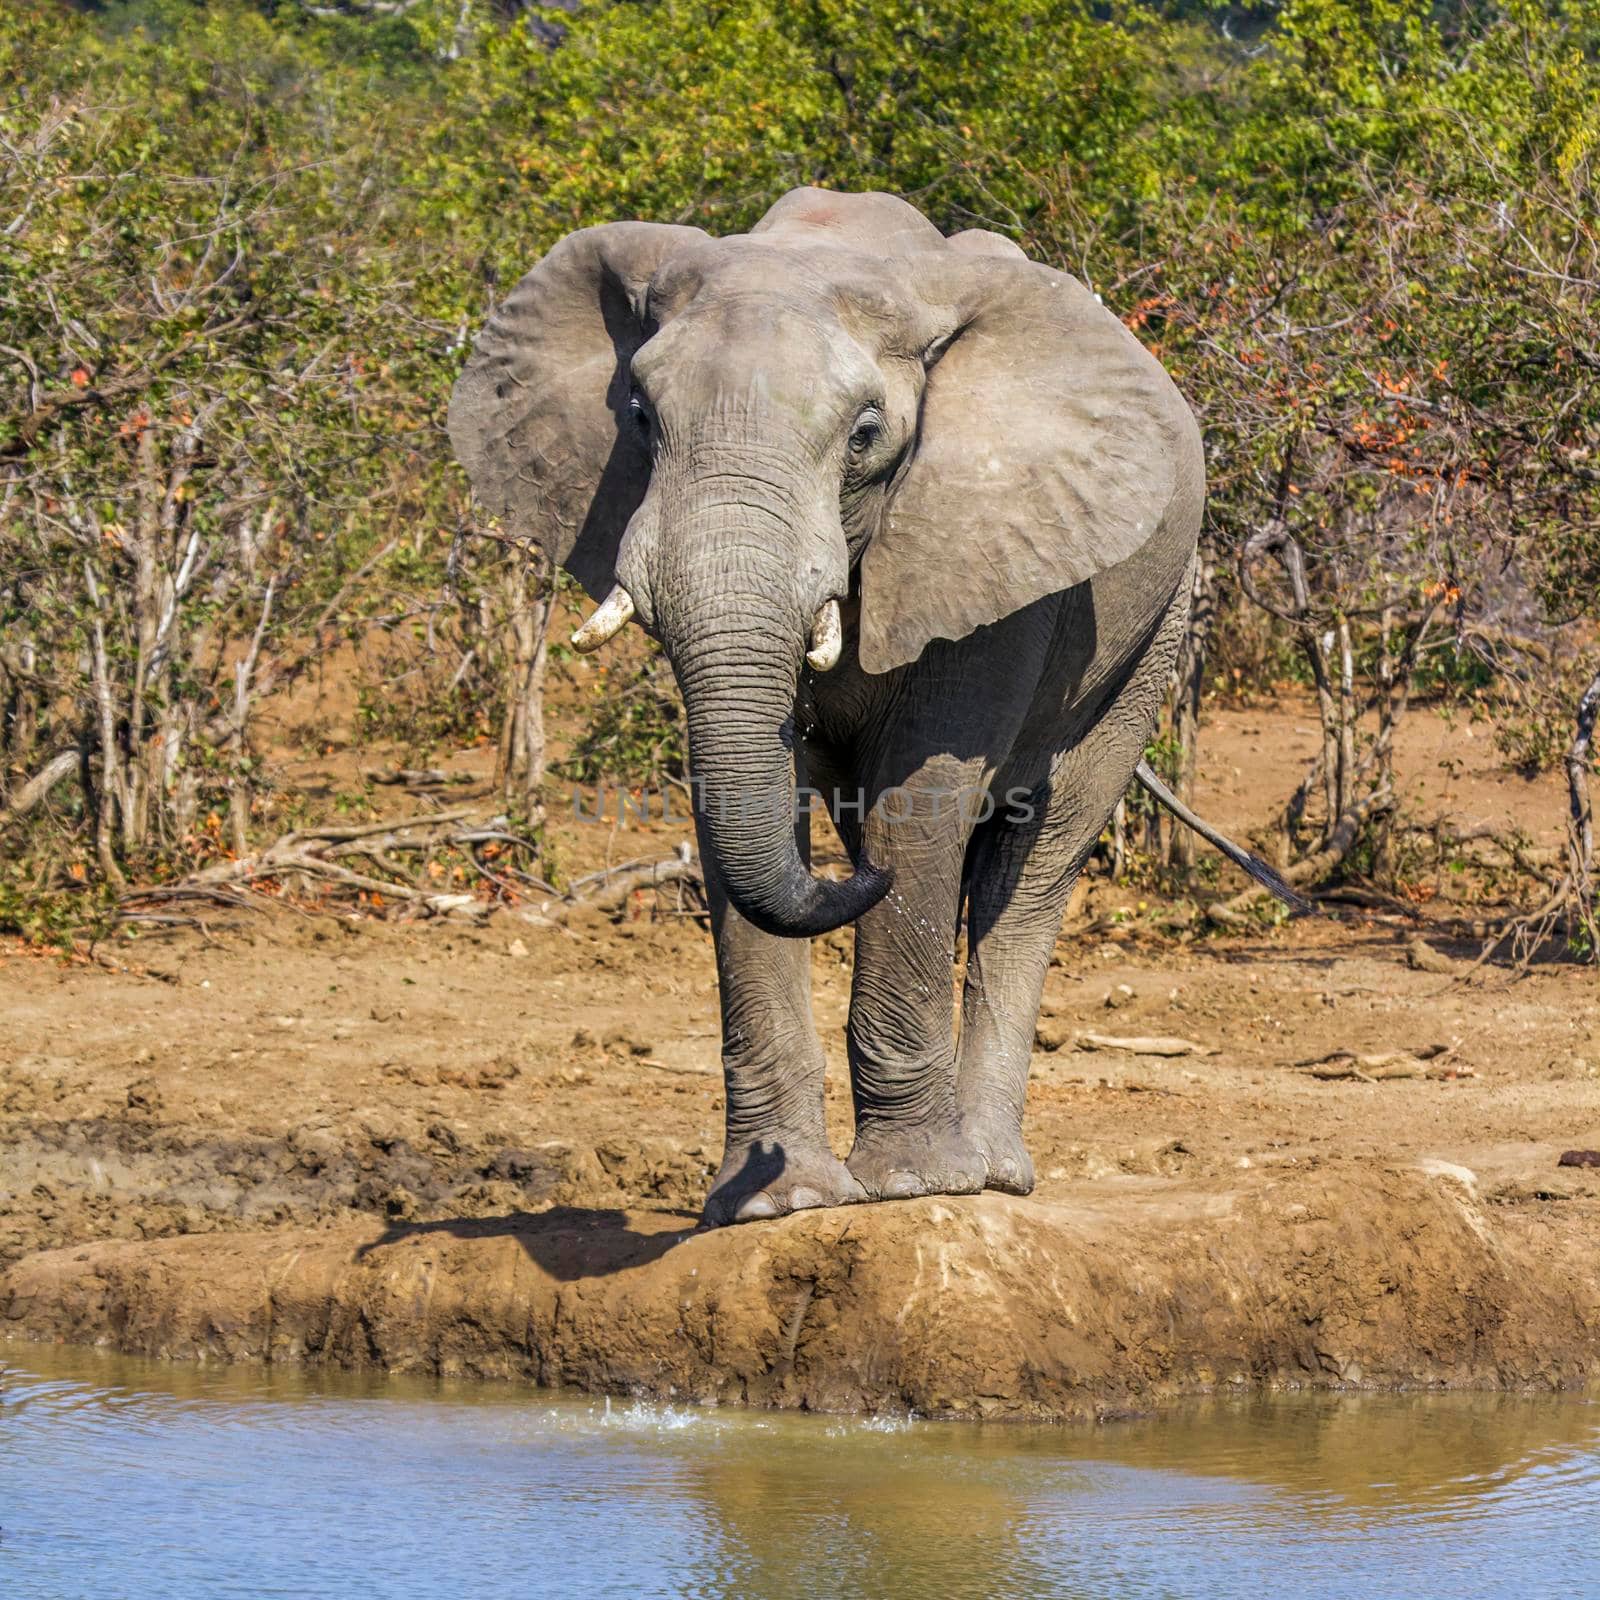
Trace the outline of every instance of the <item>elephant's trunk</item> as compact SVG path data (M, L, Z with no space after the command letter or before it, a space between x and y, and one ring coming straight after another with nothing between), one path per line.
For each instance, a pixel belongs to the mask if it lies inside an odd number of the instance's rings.
M686 707L696 820L701 844L735 909L767 933L795 938L818 935L856 919L888 893L891 876L862 859L848 881L813 878L802 859L796 834L795 699L801 660L809 644L816 598L797 592L792 509L754 507L743 496L738 502L694 506L692 537L673 539L675 517L667 516L652 578L656 623L675 670Z

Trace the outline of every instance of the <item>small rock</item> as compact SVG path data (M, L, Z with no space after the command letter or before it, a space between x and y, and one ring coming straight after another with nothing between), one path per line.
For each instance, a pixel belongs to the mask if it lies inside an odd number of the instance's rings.
M352 1113L351 1118L375 1147L386 1151L405 1138L406 1123L388 1108L359 1108Z
M507 949L507 954L514 958L526 958L529 953L527 946L520 939L513 939Z
M1561 1167L1600 1167L1600 1150L1575 1149L1564 1152L1556 1164Z
M1054 1053L1072 1045L1074 1034L1069 1024L1063 1019L1051 1017L1041 1017L1036 1025L1035 1044L1036 1049Z
M131 1109L153 1112L160 1110L163 1104L163 1097L154 1080L147 1077L131 1083L127 1090L127 1105Z
M510 1055L501 1055L491 1063L478 1069L476 1076L476 1087L488 1089L503 1089L507 1083L521 1075L521 1065Z
M309 1126L294 1130L288 1136L286 1142L297 1158L300 1166L313 1174L322 1172L336 1161L343 1148L339 1139L327 1128Z

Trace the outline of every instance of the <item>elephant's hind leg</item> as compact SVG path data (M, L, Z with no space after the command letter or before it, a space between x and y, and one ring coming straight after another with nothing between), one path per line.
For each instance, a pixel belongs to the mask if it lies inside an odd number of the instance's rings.
M1187 613L1186 589L1165 617L1144 657L1105 710L1077 743L1053 759L1049 780L1033 795L1031 821L996 816L974 842L968 897L968 961L963 993L957 1088L963 1131L988 1161L986 1187L1024 1195L1034 1186L1033 1166L1021 1136L1028 1073L1044 981L1070 893L1144 752Z
M968 913L968 963L963 990L957 1088L961 1120L966 1137L984 1156L987 1169L985 1187L1015 1194L1029 1194L1034 1184L1033 1165L1021 1135L1029 1064L1044 981L1068 897L1103 824L1044 789L1034 802L1039 811L1031 822L997 818L975 843Z
M772 1217L807 1208L844 1204L866 1199L865 1191L830 1148L824 1125L824 1059L811 1014L810 941L772 937L755 928L729 904L707 858L706 871L716 949L722 1016L726 1125L724 1156L704 1209L704 1221L712 1226Z

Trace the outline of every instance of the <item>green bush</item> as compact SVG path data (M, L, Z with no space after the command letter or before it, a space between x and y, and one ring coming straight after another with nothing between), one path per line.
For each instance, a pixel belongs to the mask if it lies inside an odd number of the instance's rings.
M77 799L2 825L11 854L80 861L102 883L207 849L199 819L224 813L228 848L245 847L260 770L255 713L343 637L421 606L457 606L481 682L438 671L408 723L446 737L485 705L509 704L499 550L457 537L474 526L440 426L450 383L492 301L569 229L632 214L735 231L796 183L902 192L945 228L992 227L1084 277L1171 368L1205 424L1210 490L1207 549L1225 584L1213 656L1224 670L1323 679L1341 665L1322 642L1340 625L1357 632L1352 705L1378 692L1387 656L1373 641L1436 638L1445 614L1554 626L1593 618L1600 573L1600 405L1593 335L1600 242L1591 170L1600 129L1600 4L1590 0L1442 7L1417 0L1289 0L1272 7L1036 0L640 0L513 16L486 0L422 0L402 13L238 1L144 0L95 12L27 0L0 9L0 321L0 809L52 755L78 750ZM681 770L681 735L671 688L656 665L609 698L568 771L626 777ZM1264 635L1228 624L1248 604L1276 618ZM24 921L13 876L1 922Z

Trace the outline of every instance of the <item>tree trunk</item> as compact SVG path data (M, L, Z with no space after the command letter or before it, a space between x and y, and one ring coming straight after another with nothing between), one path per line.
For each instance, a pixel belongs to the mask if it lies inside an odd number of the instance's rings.
M530 568L524 564L508 565L505 589L506 705L498 762L498 780L504 805L534 825L543 820L542 788L546 767L546 740L543 703L548 657L548 633L554 602L554 581L547 564L542 558Z

